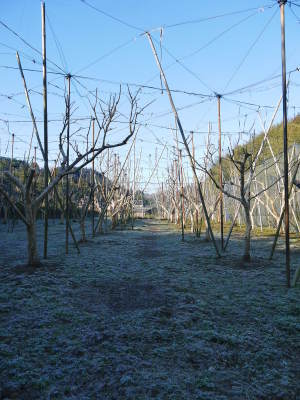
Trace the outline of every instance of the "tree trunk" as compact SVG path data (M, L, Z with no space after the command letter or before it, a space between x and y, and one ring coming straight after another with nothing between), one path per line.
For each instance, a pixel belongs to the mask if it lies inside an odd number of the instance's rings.
M180 221L180 218L179 209L176 208L176 225L179 225Z
M244 204L243 205L245 213L245 221L246 227L245 234L244 251L243 260L246 261L251 261L250 250L251 232L252 228L250 212L250 208L248 205Z
M206 241L210 241L210 236L208 227L206 225L205 235L205 239Z
M86 242L86 238L85 225L85 217L81 217L80 220L80 224L81 236L81 240L82 242Z
M172 210L170 215L171 219L170 217L170 222L173 223L175 218L174 217L174 210Z
M190 212L191 229L191 233L194 233L195 232L194 221L194 217L192 209Z
M300 267L299 265L295 272L292 283L292 286L295 287L297 283L300 278Z
M103 226L105 214L103 214L100 219L98 230L99 233L102 234L103 234L104 230L103 231Z
M25 214L28 225L26 225L27 233L28 260L28 266L32 266L36 267L40 265L40 261L38 253L37 245L36 228L36 216L37 212L32 205L30 198L29 200L24 202Z
M8 218L8 207L5 205L3 205L3 224L7 224Z
M111 218L112 222L111 228L112 230L116 228L118 221L118 219L117 214L113 214Z

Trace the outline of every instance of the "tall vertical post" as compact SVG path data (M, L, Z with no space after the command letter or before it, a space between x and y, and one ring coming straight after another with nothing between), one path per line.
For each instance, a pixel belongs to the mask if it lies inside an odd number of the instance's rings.
M37 166L36 161L36 156L37 146L34 146L34 168L36 169Z
M199 216L198 209L196 206L195 215L196 219L195 221L196 229L195 227L196 237L199 237ZM195 164L195 152L194 137L194 133L195 132L191 131L192 153L193 160L194 166ZM195 198L195 202L196 204L198 200L197 191L197 184L195 178L196 177L193 177L194 181Z
M15 135L16 134L12 133L11 151L11 156L10 169L10 173L13 174L13 165L14 149L14 141ZM9 193L10 195L14 194L12 192L13 189L12 188L12 183L10 180L9 187Z
M48 166L48 127L47 104L47 76L46 53L46 38L45 15L45 4L43 1L41 5L42 21L42 48L43 70L43 98L44 120L44 151L45 155L44 160L44 187L46 188L48 185L48 181L49 177L48 172L49 171ZM45 203L44 226L44 250L43 254L44 258L47 258L48 229L48 212L49 204L48 193L45 198Z
M133 184L132 207L132 230L134 229L134 225L135 209L135 194L136 188L135 184L136 176L136 147L135 142L134 140L134 145L133 164Z
M14 172L13 171L13 165L14 149L14 141L15 135L16 134L12 133L12 137L11 150L11 158L10 169L10 173Z
M54 192L53 203L53 213L54 217L53 221L54 223L57 217L57 194L58 193ZM55 179L56 175L56 171L58 160L58 158L55 162L53 172L53 179Z
M69 152L70 148L69 144L70 132L70 88L71 76L67 74L66 80L67 78L68 85L67 106L67 167L69 167ZM66 178L66 244L65 242L66 250L66 254L68 254L69 234L69 176L67 173Z
M118 172L117 168L118 170L117 163L117 155L115 152L114 157L114 181L116 177Z
M218 119L219 141L219 145L218 143L219 151L219 180L220 190L219 194L220 200L219 204L220 210L220 229L221 245L222 251L224 248L224 228L223 207L223 194L222 190L223 186L222 171L222 142L221 121L221 95L217 94L218 112Z
M37 169L37 157L36 159L37 146L34 146L34 168L36 172ZM35 197L36 192L36 188L37 178L35 173L35 177L33 183L33 193Z
M183 181L183 177L182 158L182 151L180 148L179 153L179 173L179 177L181 188L180 187L181 193L180 192L181 202L181 223L182 237L182 241L184 241L184 196Z
M162 200L161 215L161 219L164 219L164 190L163 181L161 184Z
M105 180L105 230L106 230L108 223L108 205L107 205L109 193L109 189L108 185L110 174L110 150L108 147L107 152L107 177Z
M95 137L95 118L93 118L92 121L92 144L93 148L92 157L93 157L92 164L92 235L94 238L95 234L95 230L94 226L95 218L95 172L94 157Z
M277 0L280 6L281 24L281 46L282 68L282 94L283 116L283 134L284 156L284 193L285 215L285 242L286 264L286 273L287 287L290 288L290 253L289 230L289 190L288 167L288 147L287 124L287 101L286 72L286 62L285 39L285 5L288 0Z

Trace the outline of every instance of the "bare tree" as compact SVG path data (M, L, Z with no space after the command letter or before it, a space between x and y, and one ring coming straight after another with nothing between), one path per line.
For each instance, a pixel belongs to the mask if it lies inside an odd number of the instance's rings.
M27 176L23 182L9 171L4 171L4 175L16 188L21 198L23 209L17 204L16 200L9 195L4 184L0 184L0 194L3 196L26 226L27 231L28 253L28 265L38 266L40 262L37 246L36 231L36 225L37 213L41 204L45 198L57 185L64 177L78 172L90 163L104 151L111 148L116 148L125 145L137 130L138 125L137 120L143 109L138 106L138 92L134 95L128 90L129 107L130 108L128 124L129 128L123 139L115 143L108 143L109 132L119 116L118 108L121 94L121 88L119 94L110 97L109 101L106 105L97 98L93 109L99 130L94 145L90 147L81 153L75 144L74 149L77 157L72 162L68 163L67 156L64 147L64 133L67 127L70 112L67 107L64 119L62 129L59 135L59 149L62 155L61 167L56 175L47 186L39 193L35 194L32 189L35 173L35 169L31 168ZM98 104L102 115L98 116L97 109ZM66 104L68 103L66 98Z
M250 151L248 146L244 146L238 154L234 149L229 149L229 154L227 161L231 162L235 169L238 175L238 183L235 183L233 177L228 177L228 180L224 179L223 187L221 187L214 172L213 163L213 152L209 150L209 158L211 162L211 167L209 168L198 165L211 179L217 189L222 191L223 194L239 202L243 208L245 220L244 253L243 258L246 262L251 260L250 250L252 225L251 216L251 201L267 190L272 186L277 183L280 177L267 187L258 192L253 192L251 186L255 178L255 171L258 158L263 148L264 140L263 140L258 151L253 155L254 151ZM236 192L233 188L237 188Z

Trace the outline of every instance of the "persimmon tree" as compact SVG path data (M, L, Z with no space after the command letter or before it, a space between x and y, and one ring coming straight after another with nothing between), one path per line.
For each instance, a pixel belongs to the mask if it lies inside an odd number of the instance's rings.
M127 121L127 128L124 128L124 133L122 138L118 141L114 143L110 142L110 137L109 133L118 122L117 121L121 114L118 110L121 96L121 88L119 93L111 96L106 104L96 96L96 101L93 107L93 111L97 122L98 130L94 144L88 147L85 151L81 152L76 144L73 146L76 156L73 161L68 162L65 146L64 134L67 128L70 116L70 109L66 108L63 121L63 126L59 135L59 149L62 156L61 165L56 175L43 190L37 193L33 189L34 176L36 172L34 168L30 168L28 173L23 182L9 171L3 171L4 181L0 185L0 194L10 205L26 227L27 234L28 254L28 265L37 266L40 264L40 260L37 243L36 226L37 214L40 207L46 196L51 193L58 184L65 176L77 173L89 164L103 152L109 149L124 146L136 132L138 127L138 118L146 107L139 107L138 102L138 93L132 94L129 89L127 99L129 103L129 117L126 117ZM16 189L19 198L10 196L5 180L13 185ZM66 97L66 106L69 101Z
M252 201L278 182L282 178L280 177L267 187L259 191L255 190L252 185L255 179L255 173L258 159L263 148L264 140L263 140L259 149L255 152L252 146L245 146L236 151L233 148L229 149L229 153L225 163L233 165L238 179L236 181L232 175L226 177L224 173L223 185L221 187L215 172L214 153L214 152L208 149L208 157L210 161L210 167L206 166L204 167L199 164L197 166L205 172L214 184L216 188L228 197L239 202L243 210L244 214L245 228L243 261L251 261L251 233L252 229L251 212L251 203Z

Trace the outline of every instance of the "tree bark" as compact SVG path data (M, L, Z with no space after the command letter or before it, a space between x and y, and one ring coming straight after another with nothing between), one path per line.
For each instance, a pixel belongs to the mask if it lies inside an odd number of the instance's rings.
M251 233L252 228L250 212L250 208L247 204L243 204L244 209L245 213L245 223L246 227L245 232L244 247L244 251L243 260L246 261L250 261L251 259L250 253Z
M40 261L38 253L37 245L36 228L36 212L33 208L31 204L25 204L26 219L28 220L28 225L26 225L27 232L28 252L28 266L32 266L36 267L36 266L40 265Z
M8 206L4 205L3 206L3 224L7 224L8 218Z
M80 223L81 237L81 242L86 242L86 238L85 225L85 217L81 217L80 219Z

